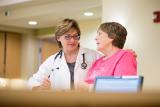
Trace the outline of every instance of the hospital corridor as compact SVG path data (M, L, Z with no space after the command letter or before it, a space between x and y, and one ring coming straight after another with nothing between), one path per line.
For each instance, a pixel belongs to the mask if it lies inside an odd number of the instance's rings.
M61 106L95 107L108 106L112 107L119 106L127 107L144 106L148 107L155 106L160 106L160 33L160 0L0 0L0 107L9 107L13 106L24 107L35 107L37 106L42 107Z

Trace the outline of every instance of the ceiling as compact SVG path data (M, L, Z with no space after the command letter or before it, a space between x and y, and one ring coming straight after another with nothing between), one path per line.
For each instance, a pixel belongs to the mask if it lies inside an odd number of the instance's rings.
M65 18L73 18L79 21L81 20L85 20L96 19L101 18L101 10L102 4L101 0L0 0L0 25L7 26L15 27L28 28L35 29L49 27L54 26L61 20ZM34 20L38 21L38 24L34 26L28 25L28 21L30 20ZM94 15L89 17L84 16L83 13L87 11L89 11L94 13Z

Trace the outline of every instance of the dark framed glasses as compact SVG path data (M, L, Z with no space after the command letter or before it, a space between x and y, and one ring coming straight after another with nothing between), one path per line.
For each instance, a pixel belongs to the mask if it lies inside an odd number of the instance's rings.
M80 36L78 35L74 36L70 36L69 34L67 35L66 35L63 37L67 40L71 40L73 38L75 40L79 40L80 38Z

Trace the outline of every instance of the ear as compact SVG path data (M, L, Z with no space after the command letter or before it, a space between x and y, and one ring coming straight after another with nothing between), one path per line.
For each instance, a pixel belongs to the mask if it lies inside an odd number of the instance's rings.
M58 41L60 41L60 36L57 36L56 39Z
M114 39L110 38L109 37L109 41L112 43Z

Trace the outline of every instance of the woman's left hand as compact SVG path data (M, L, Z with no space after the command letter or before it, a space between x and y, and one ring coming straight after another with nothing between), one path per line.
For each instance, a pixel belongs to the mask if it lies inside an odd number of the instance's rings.
M89 84L88 84L85 82L78 82L76 86L75 84L75 90L80 91L89 91Z

